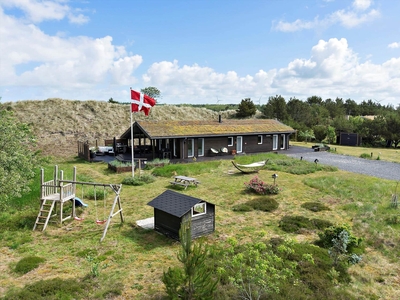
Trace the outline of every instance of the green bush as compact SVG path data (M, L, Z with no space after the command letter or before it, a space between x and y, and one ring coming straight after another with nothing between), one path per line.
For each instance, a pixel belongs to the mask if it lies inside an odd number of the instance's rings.
M303 204L300 206L308 210L315 212L317 212L325 210L330 210L330 208L321 203L317 202L307 202Z
M132 177L127 177L123 179L122 184L130 185L135 186L139 186L150 183L154 182L156 179L155 177L150 174L141 174L143 175Z
M40 264L41 263L45 261L45 259L40 257L33 256L29 256L29 257L22 258L16 265L14 269L15 272L19 274L25 274L31 271L32 270L37 268Z
M147 160L145 169L151 169L158 166L162 166L170 164L170 160L168 159L159 159L157 158L151 161L148 161Z
M373 158L372 157L371 154L366 153L362 153L360 156L360 158L369 159Z
M108 163L110 164L110 165L114 167L131 167L132 165L132 163L130 162L123 162L118 160L114 160Z
M284 231L286 232L295 233L299 231L301 229L313 230L317 229L321 230L325 228L329 227L333 225L331 222L325 220L317 219L311 219L301 216L284 216L279 223L279 227Z
M356 254L360 254L363 252L362 243L362 239L356 237L352 235L350 230L350 226L346 224L340 225L332 225L325 229L324 232L318 234L320 239L315 243L319 246L328 249L332 247L334 239L338 239L340 234L345 231L349 234L349 240L347 246L347 250L349 254L355 253Z
M243 204L240 204L233 206L233 211L246 212L254 210L252 206L246 203L241 203Z
M266 212L270 212L275 210L278 208L279 204L275 199L269 198L261 198L259 199L255 199L248 202L246 204L256 210L264 211Z
M39 299L85 299L86 294L90 289L90 285L84 282L79 282L75 279L71 279L63 280L59 278L55 278L48 280L41 280L34 283L26 286L22 290L17 290L11 289L6 295L4 299L36 300Z

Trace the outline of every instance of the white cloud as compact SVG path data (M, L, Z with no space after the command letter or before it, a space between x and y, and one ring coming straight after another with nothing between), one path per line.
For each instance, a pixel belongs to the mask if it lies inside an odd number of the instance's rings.
M71 23L81 24L88 22L89 18L80 13L75 12L67 5L63 3L67 2L62 0L58 1L54 1L26 0L2 0L0 4L2 7L9 8L17 8L23 11L26 17L27 21L35 23L39 23L46 20L61 20L67 17Z
M368 9L371 5L372 4L372 0L354 0L353 4L351 5L357 10L364 10Z
M108 36L95 39L83 36L66 38L61 36L54 36L46 34L35 25L27 25L14 18L4 14L0 8L0 16L2 23L0 34L6 43L0 43L0 53L2 53L2 60L0 78L1 85L20 86L53 87L75 88L87 87L103 83L111 77L112 83L129 84L136 80L133 76L133 72L142 62L142 57L138 55L128 55L124 47L112 45L112 37Z
M311 21L302 20L298 19L293 22L289 22L281 21L277 22L275 21L272 27L277 31L288 32L293 32L308 29L317 29L326 27L331 26L335 24L339 24L344 27L351 28L358 26L364 23L372 21L380 16L380 12L375 9L366 10L371 7L372 1L366 0L354 0L352 7L354 8L349 8L336 11L325 17L321 19L317 16Z
M329 18L332 24L337 23L341 24L343 26L348 28L352 28L364 23L369 22L379 17L380 15L379 11L373 9L368 12L363 14L359 14L358 12L354 11L350 11L342 10L334 12Z
M392 49L396 48L400 48L400 43L398 42L394 42L388 45L389 48L394 48Z

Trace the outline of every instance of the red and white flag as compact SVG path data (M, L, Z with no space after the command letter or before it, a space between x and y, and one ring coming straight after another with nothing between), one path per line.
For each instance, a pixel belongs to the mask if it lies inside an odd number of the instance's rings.
M136 112L143 111L147 117L149 113L151 108L152 107L156 104L156 100L142 93L131 90L131 99L132 101L131 106L131 110L132 112Z

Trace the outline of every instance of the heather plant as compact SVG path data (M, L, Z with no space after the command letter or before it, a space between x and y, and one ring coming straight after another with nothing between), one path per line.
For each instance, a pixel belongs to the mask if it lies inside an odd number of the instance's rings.
M248 183L244 183L246 188L249 192L255 192L255 193L264 195L269 194L277 194L279 193L281 189L275 184L268 184L264 182L256 176L255 175Z

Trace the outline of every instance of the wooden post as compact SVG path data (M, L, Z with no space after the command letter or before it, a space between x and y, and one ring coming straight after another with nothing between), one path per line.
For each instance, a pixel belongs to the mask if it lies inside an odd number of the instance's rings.
M76 183L75 185L76 179L76 166L74 166L73 169L73 192L74 198L72 200L72 213L71 217L74 218L76 217L76 213L75 209L76 209L75 203L76 187Z
M60 192L60 200L59 198L60 206L60 225L62 225L63 219L63 181L63 170L61 170L60 173L60 179L61 181L59 182Z

